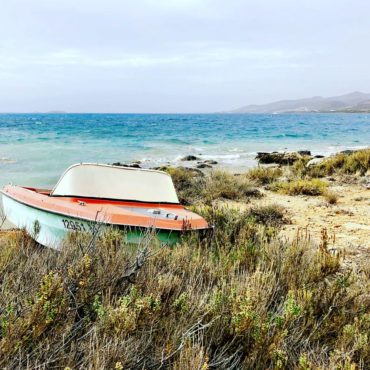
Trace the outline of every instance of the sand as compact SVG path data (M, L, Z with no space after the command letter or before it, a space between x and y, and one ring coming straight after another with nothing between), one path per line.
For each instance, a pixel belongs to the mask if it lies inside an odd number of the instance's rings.
M298 230L305 233L307 232L310 238L315 244L319 244L321 240L323 228L326 228L329 238L329 248L345 254L345 258L346 262L354 262L359 259L370 258L370 191L364 184L334 184L329 188L339 196L337 204L331 205L321 196L295 196L283 195L268 191L264 191L264 197L258 200L254 200L247 207L257 205L277 204L282 206L286 209L287 215L292 224L284 225L279 235L290 240L297 235Z

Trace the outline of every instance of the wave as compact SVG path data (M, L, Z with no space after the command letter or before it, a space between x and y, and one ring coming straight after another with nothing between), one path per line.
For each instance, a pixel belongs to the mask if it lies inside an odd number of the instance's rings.
M16 160L10 159L12 158L4 157L0 157L0 163L5 164L9 164L16 163Z

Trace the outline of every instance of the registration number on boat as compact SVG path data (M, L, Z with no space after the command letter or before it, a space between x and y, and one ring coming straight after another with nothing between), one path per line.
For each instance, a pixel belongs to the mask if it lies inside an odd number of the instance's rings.
M82 222L71 220L63 219L62 221L65 229L76 231L85 232L93 232L94 230L95 229L93 224L88 223L86 224Z

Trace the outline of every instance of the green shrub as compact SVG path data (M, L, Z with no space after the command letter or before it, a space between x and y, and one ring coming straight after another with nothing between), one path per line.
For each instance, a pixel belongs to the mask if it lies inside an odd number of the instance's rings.
M345 173L353 174L354 173L358 173L361 175L365 175L368 170L369 172L370 166L370 149L364 149L366 150L361 150L357 151L350 155L346 158L345 164L343 169Z
M312 177L317 177L330 176L336 173L341 174L341 173L350 174L358 174L362 176L365 175L370 168L370 149L363 149L350 154L339 153L326 159L319 164L311 167L307 169L307 173Z
M293 195L306 195L315 196L320 195L324 193L327 187L327 183L317 179L309 179L311 180L303 179L299 180L295 180L288 182L279 182L272 185L271 189L278 192L282 194Z
M37 246L24 231L9 233L0 239L0 368L142 369L146 368L187 369L273 369L324 369L365 368L370 361L369 345L370 263L364 258L362 267L352 271L341 264L341 255L330 254L331 240L323 229L321 245L313 245L308 237L297 236L293 241L280 240L276 235L285 211L275 206L265 206L243 211L224 206L209 205L196 208L215 228L212 237L202 240L192 236L173 248L161 247L149 240L136 248L125 243L117 230L112 229L92 239L88 235L71 234L59 252Z

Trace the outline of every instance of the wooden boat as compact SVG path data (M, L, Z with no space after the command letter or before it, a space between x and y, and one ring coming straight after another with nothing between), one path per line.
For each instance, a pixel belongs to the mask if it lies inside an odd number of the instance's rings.
M191 230L209 230L209 224L200 216L186 209L180 204L171 178L167 173L161 171L97 164L83 163L73 165L66 170L56 185L52 190L40 189L29 187L8 185L2 190L3 206L7 219L17 227L25 227L30 234L42 245L54 248L58 248L61 242L69 232L77 231L90 233L102 226L119 228L128 242L138 243L148 230L153 230L160 242L171 245L177 242L184 231Z

